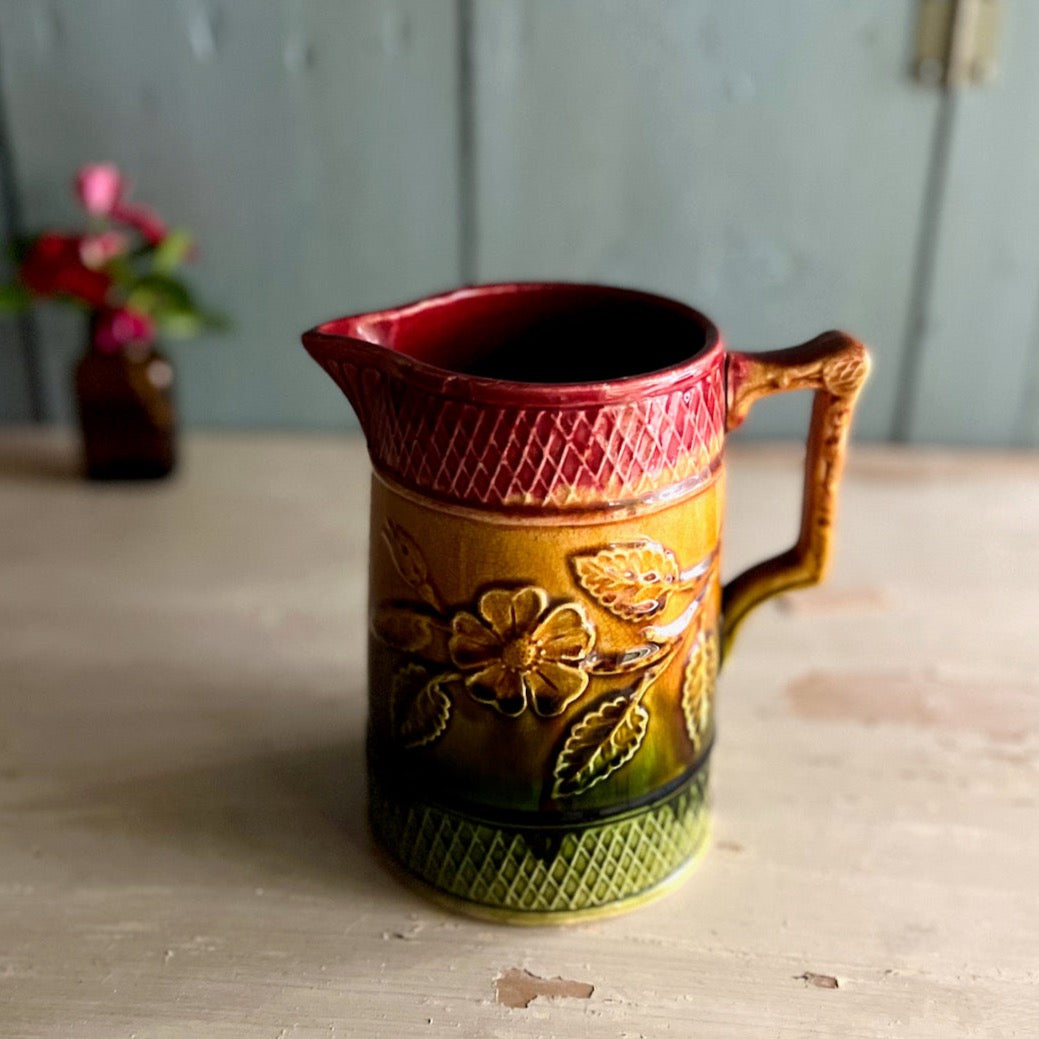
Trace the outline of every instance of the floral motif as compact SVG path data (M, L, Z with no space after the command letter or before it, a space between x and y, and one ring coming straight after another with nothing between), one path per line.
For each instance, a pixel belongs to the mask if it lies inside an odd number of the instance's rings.
M534 585L485 587L474 606L444 606L419 541L394 520L386 520L382 538L397 575L421 601L387 601L377 604L372 618L372 633L403 657L394 682L390 722L398 745L411 753L434 745L456 721L458 700L464 687L474 700L513 720L529 712L541 718L560 718L595 684L600 692L568 716L544 795L562 802L582 796L628 764L644 746L651 725L651 708L644 702L660 676L676 661L716 574L716 552L685 569L672 549L644 537L580 552L570 559L577 585L601 607L637 631L618 645L604 647L582 600L566 600L550 605L548 592ZM692 657L684 673L681 706L695 754L701 752L710 731L710 707L718 661L716 629L704 627L701 619ZM676 596L686 603L678 615L663 621L661 617Z
M151 207L126 201L129 185L116 166L109 163L86 164L78 170L74 183L74 190L81 204L92 217L110 217L135 228L151 246L158 246L167 236L168 232L164 223Z
M483 593L477 605L477 616L461 610L453 618L449 649L454 665L466 674L466 685L475 700L492 705L504 715L516 717L529 707L539 716L552 717L561 714L586 688L589 678L582 666L594 644L595 631L582 606L570 601L548 610L548 595L540 588L528 586L515 590L496 588Z
M179 266L196 255L193 240L185 231L169 228L151 207L128 201L128 183L115 165L100 163L82 166L75 177L74 192L88 219L84 234L47 230L14 244L20 259L14 284L0 284L0 312L24 310L38 301L53 300L85 309L90 317L91 345L103 353L116 353L152 343L158 335L187 338L222 326L222 319L199 308L187 286L175 275Z

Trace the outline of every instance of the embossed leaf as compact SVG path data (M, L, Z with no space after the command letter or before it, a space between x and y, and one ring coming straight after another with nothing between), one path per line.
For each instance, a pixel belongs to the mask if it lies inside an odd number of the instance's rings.
M554 768L553 797L581 794L590 789L628 762L640 747L645 737L650 715L638 700L621 694L582 716L572 727Z
M439 599L429 580L429 572L427 563L415 539L399 524L388 519L383 529L383 538L395 567L402 578L416 593L423 600L436 609L440 609Z
M447 728L452 706L451 700L444 687L449 682L457 679L458 675L439 675L423 683L417 693L412 694L413 686L427 677L425 670L415 665L409 665L398 675L394 685L395 701L405 700L395 713L398 719L398 736L403 746L410 749L430 744L437 740Z
M679 563L672 551L654 541L643 539L638 541L611 545L593 554L575 556L573 564L579 582L599 604L625 620L637 620L654 616L664 608L681 575Z
M701 750L711 723L711 702L719 664L719 652L717 634L713 631L700 631L684 671L681 705L688 735L695 751Z
M383 603L374 610L372 618L372 629L376 636L393 648L418 655L431 662L449 663L448 643L451 635L451 629L437 618L409 607Z

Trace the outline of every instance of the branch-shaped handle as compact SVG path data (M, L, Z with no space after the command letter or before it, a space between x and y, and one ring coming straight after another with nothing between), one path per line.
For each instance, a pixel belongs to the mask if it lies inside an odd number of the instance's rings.
M727 654L739 624L752 609L767 598L788 590L817 583L825 575L831 555L838 486L844 463L854 404L870 370L870 357L863 344L845 333L832 330L802 345L787 349L753 354L730 353L727 360L728 430L738 428L757 399L775 393L804 389L815 390L806 454L803 506L799 539L792 548L750 568L729 582L723 590L722 653Z

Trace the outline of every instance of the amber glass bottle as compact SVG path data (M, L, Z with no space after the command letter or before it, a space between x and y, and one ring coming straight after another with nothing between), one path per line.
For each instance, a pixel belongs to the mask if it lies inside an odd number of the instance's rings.
M176 458L176 418L173 394L174 371L168 359L152 345L135 345L114 353L104 353L90 346L75 367L75 389L82 439L86 475L92 479L152 479L167 476L174 469Z

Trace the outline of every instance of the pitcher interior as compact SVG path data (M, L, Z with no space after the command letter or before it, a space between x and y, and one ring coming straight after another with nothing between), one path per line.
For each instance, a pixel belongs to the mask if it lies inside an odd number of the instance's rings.
M469 290L430 300L369 322L363 336L423 362L466 375L528 383L578 383L607 381L637 376L684 364L714 343L717 334L706 318L682 304L643 293L597 287L560 284L506 286Z

